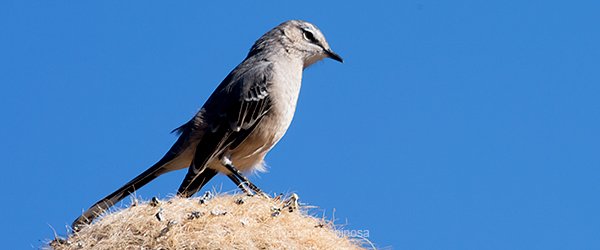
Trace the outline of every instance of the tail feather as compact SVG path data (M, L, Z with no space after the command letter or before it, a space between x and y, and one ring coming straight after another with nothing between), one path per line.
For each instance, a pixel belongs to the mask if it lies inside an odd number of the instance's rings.
M136 190L168 171L168 169L166 172L162 165L155 165L142 173L114 192L99 201L92 206L73 222L72 226L75 231L79 230L81 226L91 223L98 216L124 198L131 194Z
M157 177L163 174L171 171L188 167L192 163L193 153L192 143L189 140L189 135L190 131L182 129L183 134L181 134L175 143L161 159L151 167L128 182L120 188L105 197L92 206L74 221L72 225L74 231L78 231L82 226L90 223L97 217L109 208L113 206L124 198L131 194Z
M94 204L72 223L73 230L78 231L82 226L90 223L97 217L111 207L146 184L163 174L171 171L188 167L191 163L192 154L188 152L189 143L188 142L185 135L182 135L165 156L151 167L124 185L120 188Z

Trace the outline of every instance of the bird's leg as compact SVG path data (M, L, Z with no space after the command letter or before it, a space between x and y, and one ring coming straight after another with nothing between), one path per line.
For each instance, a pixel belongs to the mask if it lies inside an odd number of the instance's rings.
M231 160L227 157L223 157L222 162L222 163L231 173L231 175L237 179L237 183L235 180L234 183L236 183L239 187L240 185L241 184L245 184L253 191L257 194L259 194L263 196L268 197L263 191L251 182L232 164ZM231 177L229 178L233 180ZM246 191L244 187L244 191Z
M230 163L226 163L225 166L240 183L241 184L245 184L253 191L258 194L264 193L255 185L246 178L234 165Z
M233 174L228 174L227 177L235 183L242 191L248 195L253 195L252 191L248 189L248 187L239 179Z

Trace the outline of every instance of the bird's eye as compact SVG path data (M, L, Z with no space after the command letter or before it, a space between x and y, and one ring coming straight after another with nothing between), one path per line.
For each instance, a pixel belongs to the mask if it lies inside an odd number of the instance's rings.
M314 36L310 31L304 30L303 35L305 39L313 43L317 43L317 42Z

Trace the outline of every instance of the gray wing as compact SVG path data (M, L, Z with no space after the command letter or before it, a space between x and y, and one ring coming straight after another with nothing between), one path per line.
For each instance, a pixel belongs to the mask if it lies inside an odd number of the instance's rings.
M227 103L231 105L224 105L217 108L220 121L226 121L229 125L228 129L234 132L240 132L251 128L269 111L271 103L271 99L269 95L268 86L271 80L271 72L272 64L265 62L256 66L242 74L232 81L230 96L223 99L229 99L234 101Z
M211 158L218 157L227 149L233 149L243 142L270 109L272 104L269 88L272 78L272 64L267 61L253 63L252 67L246 68L242 64L229 74L210 97L198 114L187 127L201 122L205 123L204 132L197 146L193 162L179 190L179 194L195 193L204 183L198 184L196 180L206 169L206 165Z

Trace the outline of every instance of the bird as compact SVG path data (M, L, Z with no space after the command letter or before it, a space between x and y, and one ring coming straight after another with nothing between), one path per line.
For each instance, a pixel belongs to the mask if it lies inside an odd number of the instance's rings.
M218 173L224 174L246 193L265 194L242 174L254 170L264 170L264 159L266 155L285 134L293 119L300 90L304 69L325 58L329 58L343 63L343 58L331 49L323 34L314 24L301 20L288 20L268 31L254 43L244 60L231 71L217 87L200 109L188 122L172 131L179 135L178 139L159 161L112 193L95 203L72 223L72 230L77 231L89 224L102 213L135 191L159 176L171 171L189 168L177 192L180 197L191 197Z

